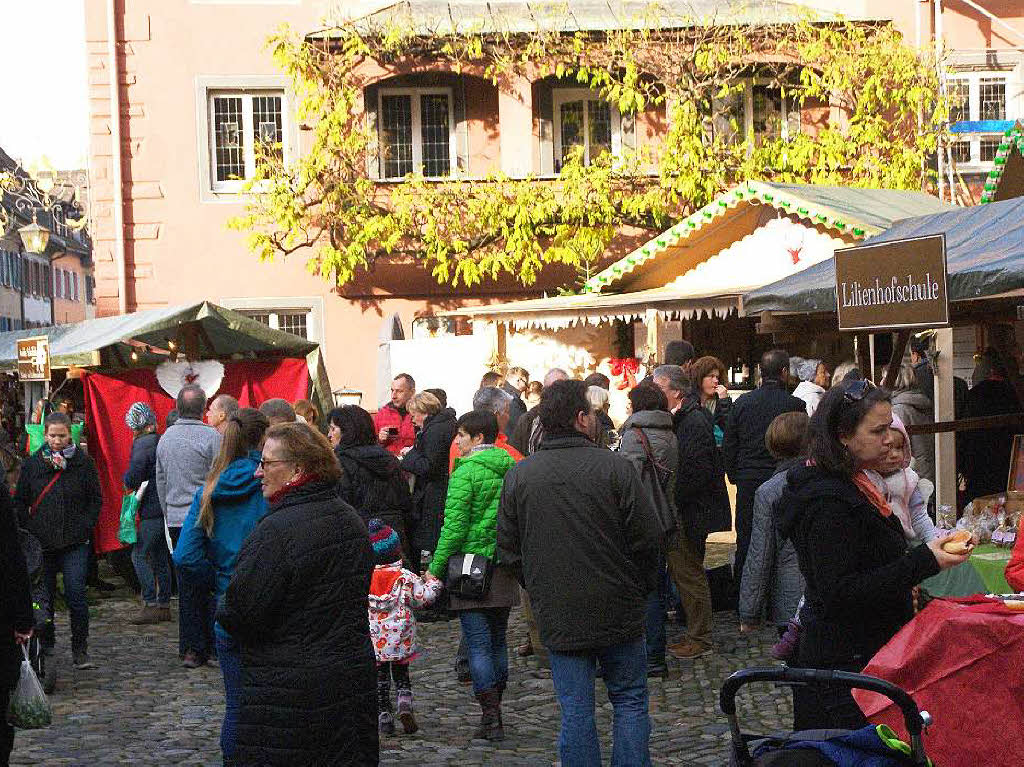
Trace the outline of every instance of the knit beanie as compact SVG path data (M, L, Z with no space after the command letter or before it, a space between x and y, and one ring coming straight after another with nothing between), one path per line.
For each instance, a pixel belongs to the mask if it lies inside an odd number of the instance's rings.
M370 541L378 564L389 564L402 559L402 554L399 536L394 530L379 518L372 518L368 525Z
M150 425L156 426L157 418L155 413L149 405L140 401L132 404L126 413L125 420L128 427L134 431L140 430Z

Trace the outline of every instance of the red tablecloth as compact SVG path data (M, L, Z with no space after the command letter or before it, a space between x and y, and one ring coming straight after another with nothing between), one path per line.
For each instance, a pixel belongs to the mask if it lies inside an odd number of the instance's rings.
M934 600L895 636L870 662L863 672L899 685L912 696L920 709L928 711L935 721L924 736L927 755L940 767L959 765L1007 765L1021 763L1021 745L1024 740L1024 613L1007 610L1000 602L980 597ZM886 723L907 738L900 710L885 697L859 689L853 695L871 723Z
M105 500L94 535L95 548L101 553L122 548L123 544L117 538L123 489L122 478L127 468L133 436L123 419L128 408L135 401L147 402L157 414L162 432L167 414L176 404L161 388L152 369L136 369L105 374L89 373L83 379L90 456L95 459ZM282 397L291 402L307 397L310 381L306 360L290 358L270 361L229 361L225 363L225 374L217 394L225 393L236 397L242 407L256 407L268 398Z

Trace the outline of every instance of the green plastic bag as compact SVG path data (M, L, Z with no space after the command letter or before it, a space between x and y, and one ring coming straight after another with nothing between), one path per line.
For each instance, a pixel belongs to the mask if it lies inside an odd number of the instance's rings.
M140 503L139 492L135 491L127 491L123 497L118 535L118 539L123 543L131 545L137 543L137 536L136 519Z

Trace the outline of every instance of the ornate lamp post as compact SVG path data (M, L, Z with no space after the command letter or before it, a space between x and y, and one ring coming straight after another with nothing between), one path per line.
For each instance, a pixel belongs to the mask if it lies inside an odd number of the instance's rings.
M6 199L12 203L14 209L26 217L31 215L32 223L19 227L18 231L25 249L29 253L40 254L46 251L51 233L49 229L39 224L37 218L40 210L47 212L54 220L63 219L68 227L78 230L84 228L87 222L85 216L78 220L66 221L66 212L73 204L53 196L55 181L53 172L42 172L35 180L9 172L0 172L0 190ZM13 218L0 204L0 238L4 235L13 223Z

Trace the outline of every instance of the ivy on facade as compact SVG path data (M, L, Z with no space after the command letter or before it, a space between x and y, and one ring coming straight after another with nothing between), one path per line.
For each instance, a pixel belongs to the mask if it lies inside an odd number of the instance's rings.
M697 19L667 19L651 5L651 19L616 31L564 33L562 23L539 24L533 33L449 31L437 36L397 23L376 30L349 24L318 40L303 40L284 28L268 42L274 62L292 80L299 118L310 140L301 155L285 163L280 153L262 151L245 214L231 220L230 227L246 232L248 245L261 260L301 253L310 271L341 286L382 258L409 258L428 268L440 283L469 286L506 275L531 285L547 264L562 263L587 276L623 228L650 234L697 209L741 179L907 189L926 189L934 179L928 163L943 129L947 110L939 97L935 65L905 43L892 25L804 19L782 24L726 24ZM484 178L427 179L414 173L401 183L380 183L368 171L380 151L376 126L369 124L363 104L368 64L395 65L437 62L446 70L485 78L501 89L511 77L556 78L558 82L591 89L625 116L654 111L668 126L656 144L585 159L582 151L569 152L554 178L512 178L496 172ZM735 103L755 81L770 87L796 109L821 118L787 134L776 125L746 132Z

